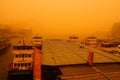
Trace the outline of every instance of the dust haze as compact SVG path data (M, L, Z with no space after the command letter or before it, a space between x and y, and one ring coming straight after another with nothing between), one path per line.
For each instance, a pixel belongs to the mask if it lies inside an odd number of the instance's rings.
M120 22L120 0L0 0L0 28L7 28L12 30L23 29L30 29L34 34L38 34L47 38L51 38L49 37L56 38L60 37L62 38L66 37L70 35L76 35L81 37L87 35L95 35L99 36L99 34L104 35L105 35L110 32L114 23L119 22Z

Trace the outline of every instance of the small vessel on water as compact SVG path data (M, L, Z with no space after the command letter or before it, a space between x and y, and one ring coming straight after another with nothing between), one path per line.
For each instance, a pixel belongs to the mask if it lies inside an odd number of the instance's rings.
M33 46L41 50L42 46L43 40L41 36L36 36L34 37L33 38Z
M21 79L26 80L32 80L33 78L33 44L32 43L30 44L26 44L24 40L23 41L19 41L19 44L15 45L13 45L13 50L14 58L12 62L9 67L8 72L8 80L23 80Z
M78 37L73 35L74 36L69 36L69 39L66 41L71 42L78 42L79 38Z

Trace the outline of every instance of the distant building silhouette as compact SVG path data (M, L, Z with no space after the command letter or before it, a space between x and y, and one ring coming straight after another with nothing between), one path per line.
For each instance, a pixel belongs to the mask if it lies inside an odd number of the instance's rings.
M116 23L114 23L114 24L111 31L111 35L114 41L120 41L120 22Z

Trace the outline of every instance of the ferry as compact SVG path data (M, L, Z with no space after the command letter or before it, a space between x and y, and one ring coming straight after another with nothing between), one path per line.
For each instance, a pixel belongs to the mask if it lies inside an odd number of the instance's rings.
M41 50L43 41L43 38L40 36L36 36L34 37L33 38L33 46Z
M69 36L69 39L66 41L71 42L78 42L79 37L78 39L78 37L73 35L74 36Z
M99 46L97 40L97 38L93 36L90 36L86 38L84 43L86 43L84 44L91 47L95 47L94 48Z
M8 80L23 80L21 79L26 80L32 80L33 78L33 47L32 43L30 44L25 44L24 39L23 41L19 41L19 44L15 45L13 45L13 53L14 57L12 62L9 67L8 72Z

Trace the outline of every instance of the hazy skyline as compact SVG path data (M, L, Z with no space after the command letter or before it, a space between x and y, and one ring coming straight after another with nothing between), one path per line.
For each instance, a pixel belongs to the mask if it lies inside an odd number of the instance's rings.
M62 36L66 36L74 34L75 35L90 34L101 31L109 31L114 23L116 22L120 22L120 0L0 0L0 24L9 24L13 26L15 28L22 28L27 27L25 28L30 28L38 34L50 37L50 36L55 37Z

